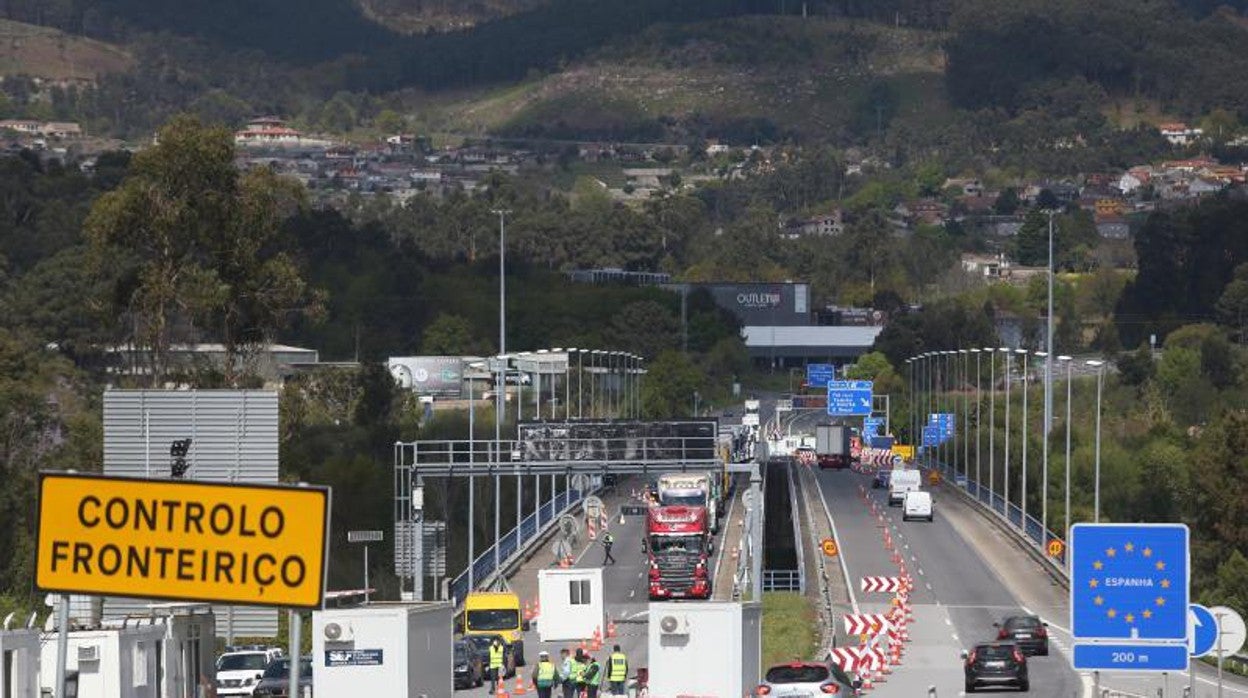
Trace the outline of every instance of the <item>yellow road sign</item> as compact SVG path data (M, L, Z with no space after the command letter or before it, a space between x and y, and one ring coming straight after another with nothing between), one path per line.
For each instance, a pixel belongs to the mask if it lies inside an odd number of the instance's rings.
M1064 550L1064 542L1059 539L1049 539L1047 546L1047 551L1050 556L1056 558L1060 556Z
M894 444L891 449L893 454L902 456L907 461L914 459L914 446L910 445Z
M929 471L928 478L930 485L939 485L941 478L939 471L933 469Z
M822 539L821 548L824 554L829 557L832 557L837 555L839 551L835 540L830 538Z
M331 491L323 487L263 486L40 473L36 587L41 591L319 609L324 596Z

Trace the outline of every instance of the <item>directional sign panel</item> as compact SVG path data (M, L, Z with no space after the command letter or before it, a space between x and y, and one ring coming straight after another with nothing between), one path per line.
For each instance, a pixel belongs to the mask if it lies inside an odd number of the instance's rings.
M1191 604L1189 608L1189 650L1192 657L1201 657L1213 652L1216 646L1218 626L1216 620L1208 608L1198 604Z
M923 429L923 435L922 445L925 447L932 447L938 445L941 440L938 428L934 426L925 426Z
M879 435L884 425L884 419L879 417L865 417L864 422L862 436L866 439L870 439Z
M872 403L873 381L830 381L828 387L827 414L831 416L868 416L872 414Z
M806 382L809 386L816 387L823 387L835 379L835 367L831 364L807 364L807 377Z
M1148 644L1074 644L1072 664L1076 671L1110 670L1121 671L1168 671L1179 672L1188 669L1188 655L1186 645Z
M1189 595L1189 531L1184 524L1076 524L1072 529L1069 551L1071 555L1071 587L1070 596L1072 636L1077 640L1139 640L1187 642Z

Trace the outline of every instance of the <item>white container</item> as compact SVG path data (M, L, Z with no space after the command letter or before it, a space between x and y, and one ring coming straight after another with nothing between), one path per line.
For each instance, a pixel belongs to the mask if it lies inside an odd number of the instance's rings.
M113 628L69 632L66 671L78 673L78 698L154 698L164 692L158 690L158 655L162 654L167 628L163 623L153 624L149 623L135 627ZM57 644L53 633L52 640L43 644L40 665L40 682L44 691L53 691L56 682Z
M453 607L445 602L427 603L376 603L361 607L314 611L311 624L312 642L313 689L318 696L366 696L370 698L451 698L453 691Z
M649 606L648 660L650 694L657 696L740 696L750 694L759 683L761 656L761 605L755 602L742 603L724 602L651 602Z
M0 630L0 655L8 660L0 663L0 684L8 689L4 694L13 698L39 698L40 694L41 641L39 628L24 628L9 630Z
M605 638L602 568L569 569L543 569L538 572L540 614L536 624L540 642L591 639L595 629Z

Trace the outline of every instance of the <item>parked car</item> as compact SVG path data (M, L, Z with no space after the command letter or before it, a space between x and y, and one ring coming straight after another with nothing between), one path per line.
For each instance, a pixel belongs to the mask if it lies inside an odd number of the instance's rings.
M772 698L806 698L811 696L826 695L856 696L861 685L860 681L849 676L836 665L817 662L794 662L770 667L765 673L763 682L756 688L756 695Z
M1039 617L1032 615L1009 616L1001 623L995 623L994 627L998 628L998 640L1006 640L1014 642L1027 654L1048 656L1049 655L1047 625Z
M256 686L271 663L282 657L281 649L254 646L252 647L227 647L227 651L218 658L215 669L216 695L224 698L230 696L251 696Z
M965 692L970 693L982 686L1013 686L1024 692L1029 691L1029 682L1026 658L1021 650L1016 644L1009 642L978 643L972 650L963 652L965 679Z
M511 646L502 635L490 634L475 634L473 635L465 635L462 639L472 644L480 655L484 657L483 667L488 670L489 648L495 638L503 642L504 650L504 677L511 678L516 674L516 659L513 654Z
M272 661L256 686L252 695L258 698L286 698L288 694L291 659L283 658ZM302 657L299 661L300 694L305 694L312 691L312 662L311 657Z
M464 639L455 641L453 650L454 662L454 685L455 689L478 687L482 686L485 676L485 670L488 663L488 654L484 655L478 650L475 644Z

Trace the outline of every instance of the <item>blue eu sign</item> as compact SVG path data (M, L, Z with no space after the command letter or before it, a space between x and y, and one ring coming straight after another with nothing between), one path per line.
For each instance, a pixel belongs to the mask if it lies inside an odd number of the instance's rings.
M869 416L872 412L872 403L873 381L829 381L828 386L827 414L831 416Z
M1175 641L1187 644L1189 597L1189 531L1184 524L1075 524L1070 540L1071 568L1070 606L1072 634L1075 640Z

